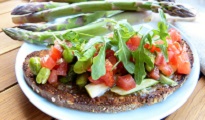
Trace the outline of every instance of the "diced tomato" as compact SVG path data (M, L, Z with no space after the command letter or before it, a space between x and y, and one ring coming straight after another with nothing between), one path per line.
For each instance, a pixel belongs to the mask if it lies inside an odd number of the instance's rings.
M155 64L158 65L165 65L166 63L165 57L164 56L161 52L157 52L157 55L155 59Z
M177 72L181 74L189 74L191 70L191 67L190 62L183 62L182 64L178 64L178 67Z
M61 56L61 53L56 47L52 46L50 50L49 54L52 58L55 62L56 61L61 58L62 54Z
M117 63L117 59L115 55L114 56L114 51L112 50L106 50L106 59L107 59L113 64L111 65L115 65Z
M112 87L113 86L115 82L113 73L112 69L113 67L112 63L108 60L106 58L105 68L106 66L106 74L103 76L99 78L102 79L107 86Z
M149 71L148 76L156 80L158 80L160 76L159 75L159 69L157 67L153 67L155 68L150 72Z
M113 66L117 63L117 58L114 56L109 56L111 57L107 58L109 60ZM117 67L111 69L114 69L112 70L114 74L117 72Z
M173 43L176 48L180 51L180 54L182 52L182 48L180 44L178 43L180 42L175 42Z
M113 65L107 58L105 62L106 72L108 71L112 71Z
M177 64L178 62L177 67L178 68L177 71L178 73L183 74L189 74L191 70L191 65L189 60L188 55L186 52L182 52L180 56L179 54L177 57Z
M51 84L55 84L59 81L56 80L58 80L57 71L56 70L52 70L50 75L48 79L48 83Z
M121 74L119 75L123 75L127 74L127 71L124 66L122 62L120 62L117 66L117 73Z
M106 58L108 58L115 55L114 54L115 52L113 50L109 49L107 50L106 51Z
M173 70L171 66L168 64L164 64L166 65L162 65L158 66L159 69L164 75L169 76L173 74Z
M111 71L107 71L105 75L99 78L104 81L105 85L111 87L113 86L115 82L113 72Z
M63 50L63 49L59 43L55 43L54 46L54 47L60 51L62 54ZM72 45L71 42L70 44ZM68 44L67 43L67 45L68 45Z
M56 62L48 55L45 56L41 58L41 63L42 67L45 67L51 70L52 68L53 70L53 68L56 64Z
M68 63L64 61L60 64L59 65L57 69L56 67L57 75L66 76L67 75L68 67Z
M177 59L176 54L172 51L168 51L169 63L175 65L177 65Z
M132 89L136 87L136 84L133 78L129 73L128 75L122 76L118 76L117 79L116 85L121 88L127 91Z
M138 47L140 44L140 42L141 38L139 36L135 35L129 39L126 43L127 47L132 51L135 51Z
M172 69L172 71L173 73L177 71L177 64L168 63Z
M169 30L169 34L173 42L177 41L181 41L181 35L180 34L176 29L172 28Z
M88 78L88 79L91 83L96 84L104 83L105 82L101 79L95 80L93 80L91 76L89 77Z
M113 73L112 68L113 67L112 63L108 60L106 58L105 68L106 66L106 74L102 76L97 80L93 80L92 77L90 77L88 78L90 82L95 83L93 84L106 83L104 84L110 87L112 87L113 86L115 82Z
M160 48L159 48L152 44L153 45L147 44L145 44L144 47L149 50L151 51L149 52L153 52L152 53L156 51L156 52L160 52L161 51Z
M172 51L176 54L180 54L181 53L180 48L178 48L180 49L176 48L179 47L177 44L177 47L175 45L176 44L169 44L168 47L168 51Z

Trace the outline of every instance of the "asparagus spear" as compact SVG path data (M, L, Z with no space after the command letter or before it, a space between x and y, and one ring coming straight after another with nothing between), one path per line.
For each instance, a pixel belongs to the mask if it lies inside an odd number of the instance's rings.
M36 22L46 22L53 19L63 16L67 16L73 14L84 13L96 11L100 11L117 10L139 11L143 11L150 10L154 12L158 12L158 9L161 8L164 12L169 14L173 16L187 17L191 17L196 16L187 9L181 6L171 2L159 2L153 1L155 2L144 1L140 1L136 0L134 1L96 1L84 2L76 3L62 7L55 8L44 11L38 12L30 15L14 16L12 18L13 22L16 23Z
M46 2L50 1L57 2L62 2L73 3L80 2L93 1L104 1L102 0L29 0L32 2Z
M46 45L53 44L55 39L54 35L60 39L62 38L61 36L65 34L71 32L69 31L73 31L85 34L90 34L94 35L102 33L108 32L110 27L103 27L106 26L106 22L105 21L101 21L87 26L85 26L81 27L67 30L54 32L47 32L49 31L41 32L36 32L28 31L23 29L17 28L8 28L2 29L4 32L6 34L11 37L11 38L16 40L25 41L30 43Z
M18 28L7 28L3 29L4 33L8 35L10 37L15 40L19 40L23 41L37 44L41 44L45 45L52 44L55 39L53 35L55 35L58 37L72 30L80 33L94 35L94 36L99 35L103 35L111 31L109 30L112 29L112 25L105 21L98 21L84 26L72 29L62 31L52 32L44 31L46 32L34 32L25 30ZM136 15L136 13L130 12L125 12L116 15L112 17L111 18L117 21L121 20L126 18L130 24L136 24L142 22L144 22L144 19L146 19L150 17L152 15L151 12L146 12L138 13L138 17L132 17ZM83 37L85 37L84 35Z
M21 15L30 13L34 13L40 11L47 10L53 8L59 7L67 5L69 5L68 3L64 3L50 2L34 2L32 3L25 3L17 6L12 10L11 15Z
M26 3L19 5L12 10L11 15L21 15L30 13L34 13L36 12L45 10L53 8L60 7L66 5L68 5L69 2L78 2L93 1L104 1L102 0L44 0L44 2L41 1L43 0L35 0L35 2ZM158 2L163 1L170 2L174 2L174 0L157 0ZM66 3L56 3L58 2L68 2ZM49 1L54 1L52 2L47 2Z
M38 31L60 31L64 30L78 27L86 25L95 21L100 18L105 17L109 17L122 12L123 11L107 11L109 12L101 11L97 11L99 12L84 14L79 14L75 16L71 16L64 18L65 19L59 18L62 20L54 20L57 22L51 23L47 23L43 24L41 23L37 24L33 23L29 23L23 24L17 27L23 29L37 32Z

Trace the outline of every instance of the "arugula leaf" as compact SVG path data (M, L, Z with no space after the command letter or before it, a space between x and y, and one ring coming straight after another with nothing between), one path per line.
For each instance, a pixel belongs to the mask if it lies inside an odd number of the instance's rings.
M72 41L77 40L75 39L79 39L79 34L73 31L69 31L62 35L62 36L65 40Z
M159 9L158 12L159 10L161 20L162 21L158 22L158 30L153 30L154 35L159 35L160 39L164 41L164 43L165 44L156 46L159 47L162 51L162 52L165 57L165 59L168 63L168 51L167 53L168 49L167 51L168 44L166 38L169 36L168 31L168 24L166 20L166 16L163 11L164 10Z
M122 39L126 41L135 34L136 34L136 33L132 26L130 26L132 25L128 23L127 20L121 20L123 21L119 21L117 25L116 24L115 29L118 29L120 31Z
M160 45L158 45L156 46L161 48L159 49L161 49L164 56L165 56L165 59L168 63L168 54L167 50L168 44L166 39L168 35L169 37L168 30L168 25L167 27L166 23L162 22L158 22L158 29L157 30L153 30L153 34L154 32L153 36L157 35L161 38L160 39L164 41L164 44Z
M83 53L82 57L81 57L77 60L82 61L86 61L90 58L93 57L94 53L96 52L96 48L93 46L91 47L86 51Z
M115 29L114 32L114 34L116 38L118 41L118 46L120 49L121 50L117 51L117 54L120 61L122 61L123 64L126 70L131 74L135 73L134 72L134 64L131 62L129 60L131 56L131 53L128 49L126 45L124 40L122 40L122 37L119 30L117 29Z
M143 54L141 50L140 52L140 49L137 49L133 54L133 56L137 62L135 65L134 74L134 78L137 84L141 84L142 80L144 79L146 75L144 63L143 58L143 56L140 56Z
M97 43L103 43L104 41L103 37L99 36L97 36L95 37L90 39L84 46L83 51L87 50L88 49Z
M144 47L144 43L145 45L146 41L150 39L150 35L149 32L144 36L143 36L140 42L140 45L138 49L132 53L135 60L136 61L134 71L134 77L137 84L141 84L142 80L145 78L146 74L145 67L145 62L148 66L153 67L154 67L154 63L150 57L149 54L150 54Z
M106 44L104 41L104 45L101 47L99 52L97 56L93 58L93 63L91 67L92 72L91 73L92 79L95 80L99 79L101 76L105 75L106 71L105 64L105 56Z

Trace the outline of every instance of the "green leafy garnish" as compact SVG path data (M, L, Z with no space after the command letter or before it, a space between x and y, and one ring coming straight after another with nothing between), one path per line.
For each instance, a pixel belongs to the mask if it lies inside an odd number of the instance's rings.
M93 63L91 67L92 72L91 73L92 79L95 80L99 79L101 76L105 75L106 71L105 64L105 53L106 47L106 43L104 40L104 45L101 47L99 52L98 55L93 58Z
M115 40L119 43L117 44L118 46L118 52L117 50L116 55L118 56L119 62L120 60L123 64L126 70L131 74L135 73L134 72L134 62L133 64L130 60L131 55L131 51L127 48L127 46L125 42L131 37L135 34L135 32L131 25L126 21L123 21L119 22L116 26L114 30L114 40Z
M103 37L97 36L93 38L92 38L84 45L83 50L84 51L95 45L97 43L103 43L104 41Z
M154 65L154 64L149 55L147 52L149 52L144 48L144 44L147 43L145 42L149 40L149 36L150 36L149 32L144 36L143 36L140 42L140 45L137 50L133 52L133 56L136 62L135 64L134 73L134 78L137 84L141 84L142 81L145 77L146 76L145 65L146 63L149 66L153 67Z
M168 44L166 38L169 36L168 31L168 25L166 19L166 17L164 13L161 9L159 9L160 16L161 18L161 20L162 21L158 22L158 28L157 30L153 30L153 34L154 32L153 36L157 35L157 37L158 35L160 39L164 41L164 44L160 45L158 45L156 46L160 48L162 52L165 57L165 59L168 63L168 55L167 48Z
M82 57L81 57L77 60L82 61L86 61L92 57L93 57L94 53L96 52L96 48L93 46L91 47L86 51L83 53Z
M120 33L119 30L117 30L115 31L116 37L118 40L118 47L120 48L118 52L117 51L117 55L120 61L122 61L123 64L127 71L131 74L135 73L134 72L134 64L131 62L130 61L131 53L128 49L125 43L125 41L123 41Z

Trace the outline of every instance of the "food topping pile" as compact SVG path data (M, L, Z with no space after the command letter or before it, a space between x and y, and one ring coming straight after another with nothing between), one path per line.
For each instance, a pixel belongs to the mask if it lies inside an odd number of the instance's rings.
M66 34L70 38L62 41L57 38L52 46L51 46L48 54L43 57L32 57L29 61L29 66L33 74L36 75L36 82L39 84L50 84L57 87L60 82L66 84L71 81L75 83L80 89L85 88L92 98L100 96L109 90L120 95L126 95L157 84L163 84L171 86L175 86L179 83L171 79L174 74L189 74L191 70L191 66L187 51L187 47L185 44L181 45L182 39L180 34L175 28L168 29L168 25L164 19L158 23L158 28L154 29L146 30L146 32L142 32L143 26L136 30L125 20L116 22L116 21L108 19L110 23L114 24L113 32L105 36L93 36L90 40L82 38L80 33L71 31ZM73 79L72 75L77 75L77 78Z

